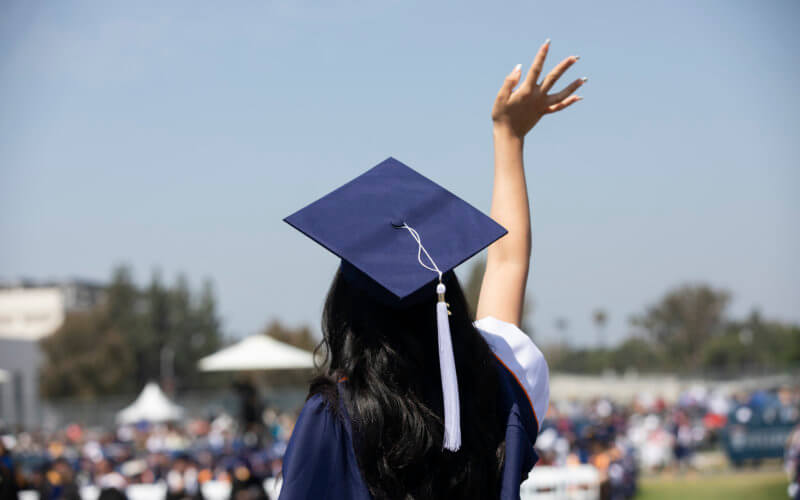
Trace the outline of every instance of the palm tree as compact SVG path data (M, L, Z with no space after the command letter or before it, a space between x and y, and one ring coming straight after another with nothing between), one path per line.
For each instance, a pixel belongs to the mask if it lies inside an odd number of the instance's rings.
M567 319L563 317L558 317L555 321L555 327L560 333L559 338L559 342L567 343L566 335L567 329L568 331L569 324Z
M604 333L605 327L607 323L608 317L606 311L601 308L597 308L593 313L593 321L597 329L598 334L597 339L599 349L600 348L605 348L605 337Z

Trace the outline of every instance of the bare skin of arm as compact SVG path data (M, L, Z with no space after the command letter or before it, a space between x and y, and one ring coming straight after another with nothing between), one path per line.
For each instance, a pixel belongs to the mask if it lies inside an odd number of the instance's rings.
M525 292L531 257L531 228L529 204L523 161L524 137L545 114L555 113L582 99L572 95L587 79L577 79L560 92L548 94L552 87L565 71L579 59L575 56L568 57L561 62L538 84L550 43L548 39L540 48L524 81L520 84L521 70L520 64L507 76L497 96L492 110L495 170L491 210L491 217L508 230L508 234L489 247L486 268L481 287L476 315L478 319L489 316L520 326L525 298Z

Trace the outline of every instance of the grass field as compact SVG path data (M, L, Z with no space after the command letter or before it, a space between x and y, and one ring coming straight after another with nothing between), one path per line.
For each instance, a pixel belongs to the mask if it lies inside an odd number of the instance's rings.
M736 471L726 475L718 475L708 476L687 474L686 476L664 476L642 479L636 500L723 500L779 500L788 499L787 491L788 481L785 474L780 471Z

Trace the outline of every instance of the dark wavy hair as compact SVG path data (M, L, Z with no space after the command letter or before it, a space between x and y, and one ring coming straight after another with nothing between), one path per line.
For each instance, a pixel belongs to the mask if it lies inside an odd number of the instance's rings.
M504 425L497 403L498 374L490 348L471 321L466 299L453 272L444 275L451 312L450 322L460 395L462 438L461 449L455 453L443 449L443 407L433 286L430 299L404 309L392 308L374 300L352 284L338 270L327 296L322 319L323 340L318 347L326 353L324 373L312 381L309 397L320 393L336 413L341 395L352 424L356 457L367 487L375 499L421 499L434 498L485 499L498 497L505 450ZM346 391L337 391L337 381L347 376Z

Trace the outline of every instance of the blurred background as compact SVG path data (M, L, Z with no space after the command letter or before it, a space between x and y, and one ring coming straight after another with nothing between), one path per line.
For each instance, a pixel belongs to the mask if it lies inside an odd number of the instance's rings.
M583 101L541 121L526 139L525 163L533 211L534 248L524 329L545 353L551 370L551 407L536 445L541 459L525 486L524 498L797 498L800 407L800 124L798 2L606 2L602 3L244 2L224 7L216 2L1 2L0 11L0 498L89 498L126 491L129 498L266 498L275 494L280 461L312 375L322 302L338 262L280 219L392 155L484 210L489 208L492 176L491 105L501 81L518 62L526 72L541 42L553 39L547 69L566 56L582 56L560 84L587 75ZM482 272L481 256L457 269L473 305ZM585 484L567 484L580 470L586 472Z

